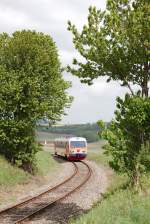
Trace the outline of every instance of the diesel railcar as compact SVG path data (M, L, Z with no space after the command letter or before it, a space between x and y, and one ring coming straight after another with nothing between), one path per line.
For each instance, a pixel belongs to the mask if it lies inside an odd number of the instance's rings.
M71 137L67 138L67 137L65 138L59 138L55 139L54 143L54 147L55 155L58 155L66 157L67 159L71 161L76 160L74 161L81 160L82 160L86 158L87 154L87 142L85 138L81 137Z

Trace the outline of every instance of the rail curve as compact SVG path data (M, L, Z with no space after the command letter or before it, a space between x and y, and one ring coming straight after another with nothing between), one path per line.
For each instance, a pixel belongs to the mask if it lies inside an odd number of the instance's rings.
M0 212L0 222L1 224L6 223L20 224L29 219L44 211L45 209L54 205L55 205L55 203L60 201L64 199L72 194L85 184L89 179L91 175L92 171L88 164L84 162L72 162L72 163L74 167L74 171L71 176L59 184L38 195L31 198L27 200L8 208L1 211ZM86 168L86 172L85 176L81 182L76 186L72 188L73 183L75 183L75 178L78 178L80 172L79 165L82 163ZM56 195L57 193L57 197L54 197L54 196L50 194L53 193L54 191ZM61 192L64 191L65 193Z

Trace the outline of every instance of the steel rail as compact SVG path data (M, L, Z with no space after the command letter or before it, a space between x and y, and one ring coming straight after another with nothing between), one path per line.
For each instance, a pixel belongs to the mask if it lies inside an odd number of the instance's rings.
M78 169L77 165L73 162L72 163L74 166L74 170L73 174L70 175L69 178L65 179L65 180L58 184L53 187L52 187L49 189L35 196L21 202L7 208L0 211L0 215L11 210L20 206L24 204L26 204L31 201L33 201L33 200L38 198L47 193L51 192L61 186L68 182L77 174L78 170Z
M42 212L47 208L52 206L56 203L64 199L72 194L81 188L89 179L91 177L92 171L88 164L82 161L80 162L82 163L88 168L88 172L85 179L75 188L64 195L58 198L53 201L52 201L48 204L47 205L42 207L43 208L40 208L34 212L32 213L31 213L23 218L20 219L13 224L20 224L24 222L26 220L30 219L36 215Z

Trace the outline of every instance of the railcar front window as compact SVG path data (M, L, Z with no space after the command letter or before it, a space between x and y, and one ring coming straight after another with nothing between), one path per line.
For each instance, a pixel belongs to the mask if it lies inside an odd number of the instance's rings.
M84 141L71 141L70 143L70 147L73 148L82 148L86 147L86 142Z

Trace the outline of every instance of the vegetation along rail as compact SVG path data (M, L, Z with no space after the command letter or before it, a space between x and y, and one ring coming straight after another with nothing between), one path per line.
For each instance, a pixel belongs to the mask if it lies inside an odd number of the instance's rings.
M60 201L64 199L76 191L88 181L91 175L92 171L88 164L84 162L76 162L78 163L71 162L74 166L74 171L72 175L64 181L52 188L51 188L44 192L27 200L1 211L0 212L0 222L1 224L6 223L11 223L18 224L32 218L40 213L42 213L45 209L54 205L55 205L55 203Z

